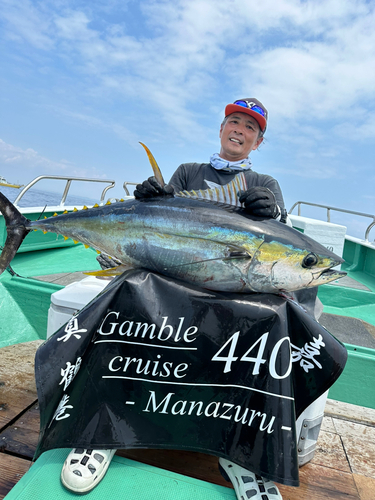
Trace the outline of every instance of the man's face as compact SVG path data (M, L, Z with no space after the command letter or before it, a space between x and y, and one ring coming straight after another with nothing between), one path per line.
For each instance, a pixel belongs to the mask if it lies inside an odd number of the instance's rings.
M228 161L238 161L247 158L251 151L257 149L263 140L263 137L259 138L260 127L257 121L251 116L245 113L237 112L228 116L226 122L221 125L220 132L221 146L220 157Z

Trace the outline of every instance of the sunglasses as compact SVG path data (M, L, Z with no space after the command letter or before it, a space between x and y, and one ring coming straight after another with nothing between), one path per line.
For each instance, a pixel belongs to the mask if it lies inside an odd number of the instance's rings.
M235 101L234 104L237 105L247 108L248 108L258 113L264 117L265 117L265 111L260 107L254 103L253 102L249 102L242 100L238 100L240 101Z

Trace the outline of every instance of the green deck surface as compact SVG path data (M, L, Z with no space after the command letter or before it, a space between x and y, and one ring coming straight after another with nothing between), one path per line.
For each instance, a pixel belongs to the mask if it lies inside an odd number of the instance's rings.
M343 373L329 391L329 398L370 408L375 408L375 350L346 343L345 345L348 351L348 360ZM347 275L372 290L368 291L330 285L324 285L319 288L318 296L322 302L324 307L323 311L326 313L360 319L375 327L375 277L361 270L353 271L348 271L349 265L343 265L342 269L347 271Z
M374 382L375 374L375 352L373 349L345 344L348 351L348 358L347 363L342 374L333 386L329 389L329 398L356 405L375 409L375 386Z
M97 255L96 251L90 248L86 248L81 243L73 246L62 248L57 248L50 250L43 250L17 254L11 264L12 269L18 274L24 277L53 274L57 273L94 270L101 268L96 260Z
M349 271L350 265L343 265L342 268L346 272L349 277L366 286L369 291L344 287L340 287L328 284L319 287L318 295L324 306L324 312L361 319L375 326L375 277L371 274L365 273L362 271Z
M319 289L318 296L322 302L324 307L323 311L327 313L351 317L360 319L375 326L375 293L362 290L355 290L348 288L341 288L328 285L324 285Z
M51 251L46 250L17 254L11 264L12 268L19 276L12 276L6 270L0 277L0 348L9 345L46 338L48 309L50 305L50 298L52 293L62 288L58 285L34 280L29 277L60 273L66 273L80 271L87 271L101 269L96 259L97 253L91 249L86 249L82 244L69 247L55 249Z
M117 500L121 499L132 500L232 500L236 497L233 489L223 487L147 465L120 457L115 456L104 479L100 482L98 486L84 497L91 500ZM9 500L63 500L80 498L75 494L70 492L63 487L60 481L61 468L66 457L70 450L60 449L44 453L8 494L4 499Z
M10 345L46 338L48 309L50 305L50 300L51 294L61 288L61 287L47 283L40 284L34 280L22 278L5 276L0 282L0 317L2 318L0 322L0 348Z

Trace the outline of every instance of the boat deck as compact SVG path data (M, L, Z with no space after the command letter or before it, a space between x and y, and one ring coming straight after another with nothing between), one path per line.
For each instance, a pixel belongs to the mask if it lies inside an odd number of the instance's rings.
M332 500L373 500L375 488L375 410L329 400L314 460L300 469L301 487L295 488L280 485L280 491L284 500L322 500L328 498ZM34 379L34 354L41 340L0 348L0 500L4 497L29 469L37 443L39 431L39 415L36 390ZM199 453L165 450L121 450L116 453L121 456L224 486L231 487L220 475L217 465L217 458Z

